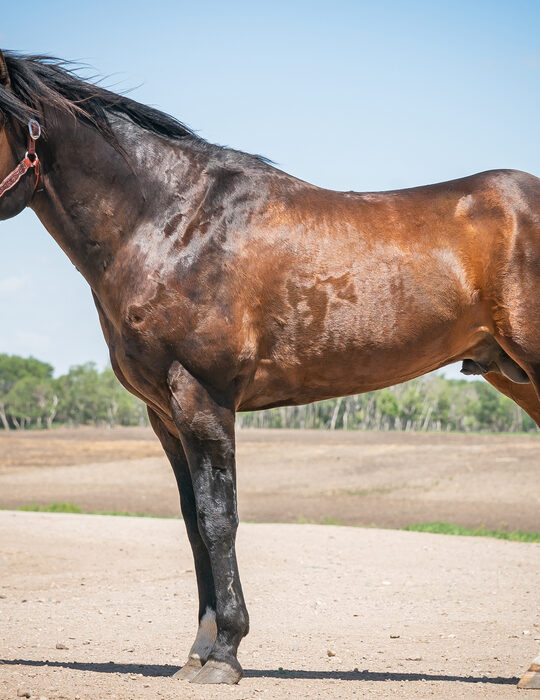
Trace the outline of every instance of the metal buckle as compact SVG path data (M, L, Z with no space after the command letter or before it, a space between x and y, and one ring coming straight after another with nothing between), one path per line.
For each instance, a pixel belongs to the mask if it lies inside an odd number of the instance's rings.
M30 138L35 141L40 138L41 134L41 127L38 121L34 119L30 119L28 122L28 127Z

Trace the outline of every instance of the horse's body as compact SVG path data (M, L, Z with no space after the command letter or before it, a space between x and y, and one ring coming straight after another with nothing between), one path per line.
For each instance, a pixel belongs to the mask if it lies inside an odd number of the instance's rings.
M151 422L173 466L180 490L182 509L195 558L200 598L199 631L182 676L201 682L236 682L242 673L235 652L249 625L235 559L236 506L234 452L234 412L306 402L381 388L462 359L513 398L540 424L540 179L517 171L494 171L435 185L385 193L340 193L317 188L277 170L259 158L207 144L172 119L83 82L39 60L0 56L0 109L5 119L0 141L0 179L14 166L24 148L24 117L37 116L48 131L38 146L42 172L36 193L28 176L0 200L0 218L9 218L29 204L91 285L115 372L122 383L147 403ZM85 96L89 95L74 118L65 112ZM57 94L31 96L44 85Z
M514 236L526 237L537 225L538 214L531 210L530 190L540 188L538 179L520 172L496 171L437 185L384 193L342 193L319 189L241 154L227 154L208 165L206 158L195 169L190 158L189 172L176 171L176 181L157 202L144 207L143 221L122 237L122 257L116 251L93 287L115 368L132 389L169 416L169 395L156 394L155 367L164 374L175 359L199 378L231 390L236 410L253 410L281 404L299 404L345 394L358 393L401 382L460 359L494 360L500 352L496 339L509 327L504 270L515 268ZM148 248L148 210L154 208L161 233ZM199 190L179 210L178 197L188 179ZM160 338L164 346L159 355L149 352L144 340ZM171 146L180 163L188 148ZM121 143L132 152L126 135ZM540 260L540 238L535 248Z

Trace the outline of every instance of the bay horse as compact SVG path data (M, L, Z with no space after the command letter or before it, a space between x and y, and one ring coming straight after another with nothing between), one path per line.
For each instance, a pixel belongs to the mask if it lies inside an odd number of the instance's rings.
M7 51L0 55L0 219L9 219L29 205L91 286L114 372L123 385L147 404L150 421L172 465L178 485L183 516L193 552L199 593L198 630L187 661L177 675L197 683L236 683L243 673L236 652L249 624L236 561L235 412L308 402L369 391L395 384L460 360L466 372L476 372L517 402L540 426L540 179L520 171L496 170L438 184L388 192L339 192L318 188L282 172L262 158L208 143L174 118L81 79L71 64L43 56L26 56Z

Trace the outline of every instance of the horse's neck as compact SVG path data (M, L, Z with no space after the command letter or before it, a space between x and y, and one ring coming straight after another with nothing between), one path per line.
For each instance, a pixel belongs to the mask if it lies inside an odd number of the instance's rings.
M188 167L164 142L127 123L119 136L120 145L125 151L124 157L94 129L68 122L63 129L55 128L46 141L37 146L42 166L41 181L32 203L32 207L41 221L89 283L95 288L108 261L131 234L158 209L167 209L167 198L173 199L179 195L177 189L165 187L166 173L172 170L171 159L175 158L174 171L180 183L183 167Z

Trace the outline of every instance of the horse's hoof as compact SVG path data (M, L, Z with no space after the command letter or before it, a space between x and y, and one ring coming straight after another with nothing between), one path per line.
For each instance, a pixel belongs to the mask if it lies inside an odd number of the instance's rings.
M518 688L531 689L540 689L540 653L533 661L529 669L522 678L518 684Z
M191 683L204 684L237 684L243 675L241 666L237 663L236 668L225 662L214 660L208 660L207 662L194 677L191 678Z
M173 678L183 680L187 680L189 681L195 677L199 673L202 668L202 664L200 660L195 658L190 657L184 665L184 666L177 671L173 676Z

